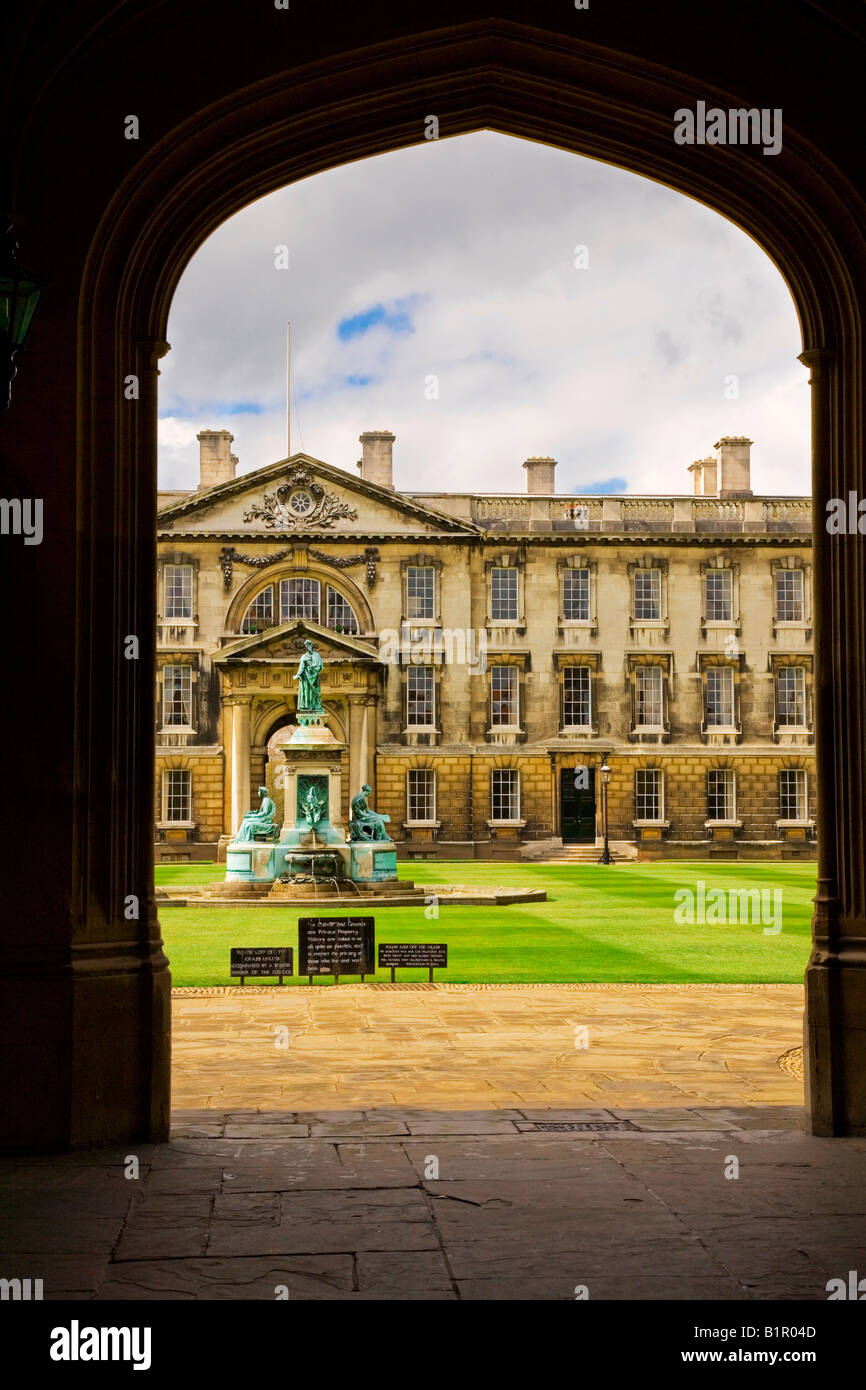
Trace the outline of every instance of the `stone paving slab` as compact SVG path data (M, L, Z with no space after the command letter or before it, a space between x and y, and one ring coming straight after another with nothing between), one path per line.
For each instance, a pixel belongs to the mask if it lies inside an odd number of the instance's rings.
M459 1111L587 1106L678 1109L689 1106L802 1103L802 1081L778 1063L802 1040L802 986L629 985L569 986L514 985L491 987L434 984L423 989L358 985L331 987L175 992L174 1100L183 1111L317 1111L327 1096L332 1110L344 1112L340 1123L367 1120L370 1108ZM328 1123L329 1117L298 1113L298 1124ZM288 1029L289 1047L276 1047L280 1027ZM583 1027L588 1045L575 1047Z

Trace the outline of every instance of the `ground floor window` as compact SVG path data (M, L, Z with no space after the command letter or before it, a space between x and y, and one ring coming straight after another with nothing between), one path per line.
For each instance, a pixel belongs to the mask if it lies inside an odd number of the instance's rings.
M708 820L713 821L732 821L735 817L735 773L729 769L711 769L707 775Z
M662 819L663 797L663 780L661 771L656 769L638 769L635 773L635 789L636 819L640 821L658 821Z
M191 821L191 771L183 769L170 769L163 773L162 789L163 795L163 820L187 822Z
M805 769L787 769L780 771L779 776L780 820L805 821L807 817L807 786Z
M520 819L520 800L519 771L510 769L497 769L492 772L491 787L492 821L512 821Z
M407 783L408 821L413 822L427 822L435 820L435 801L436 779L435 771L428 769L413 769L408 772Z

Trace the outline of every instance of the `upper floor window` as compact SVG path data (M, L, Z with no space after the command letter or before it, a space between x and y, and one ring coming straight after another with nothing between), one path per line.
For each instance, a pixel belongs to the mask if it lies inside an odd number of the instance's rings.
M569 621L590 621L590 571L586 569L564 569L562 573L562 591L563 619Z
M255 634L273 626L278 605L280 624L301 618L321 623L322 617L321 585L319 579L292 577L279 581L278 586L270 585L259 592L246 609L239 630L245 634ZM325 603L328 628L349 633L356 633L360 631L356 614L347 599L330 585L326 585Z
M706 621L733 622L734 605L733 594L733 572L729 569L708 569L705 576L706 590Z
M406 615L407 619L430 620L435 619L435 571L433 566L408 566L406 573Z
M805 669L801 666L782 666L777 668L777 723L779 727L792 726L803 728L806 724L806 692Z
M588 728L591 724L591 673L588 666L566 666L563 672L563 728Z
M343 596L329 585L327 589L327 624L328 628L350 634L356 634L359 630L356 616L351 606Z
M636 568L633 574L634 621L661 621L661 571L657 569L648 569Z
M734 672L730 666L710 666L706 673L706 724L708 728L732 728L734 724Z
M192 668L188 665L164 665L162 669L163 691L162 710L163 714L162 723L164 728L175 726L190 728L192 724Z
M491 671L491 727L513 727L519 726L519 675L518 668L513 666L492 666Z
M280 605L280 622L284 623L296 619L305 619L320 622L321 601L320 596L320 584L318 580L306 578L288 578L280 581L279 589Z
M435 683L434 668L430 666L413 666L407 668L406 698L407 704L406 715L408 727L418 728L433 727L435 723Z
M514 568L492 568L491 573L491 586L490 603L491 621L517 621L519 614L518 585L518 570Z
M273 625L274 612L273 603L273 587L270 586L257 595L246 611L241 627L242 633L254 633Z
M638 665L635 670L635 728L660 728L663 723L663 671L659 665Z
M776 618L777 622L804 622L804 572L800 569L778 569L775 574L776 593L775 594Z
M169 619L192 619L193 593L193 565L165 564L164 569L164 618Z

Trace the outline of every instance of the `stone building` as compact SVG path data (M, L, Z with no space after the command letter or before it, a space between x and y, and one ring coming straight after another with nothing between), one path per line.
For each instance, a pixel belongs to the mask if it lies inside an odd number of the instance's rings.
M368 782L403 855L540 857L564 845L596 845L602 833L599 767L608 759L610 835L642 856L814 856L814 795L811 513L809 498L755 496L750 489L750 440L727 436L691 467L692 493L674 496L575 496L556 493L554 459L526 459L524 494L418 493L394 490L391 432L364 433L358 478L300 453L238 478L228 430L201 432L201 482L196 492L159 494L156 814L157 859L212 857L225 845L264 782L282 810L279 748L295 728L296 668L304 637L312 637L326 662L321 689L329 724L342 749L344 799Z

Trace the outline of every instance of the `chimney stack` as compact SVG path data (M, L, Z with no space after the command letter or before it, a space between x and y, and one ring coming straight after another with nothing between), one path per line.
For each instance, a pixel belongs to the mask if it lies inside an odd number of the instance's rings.
M359 437L362 447L362 457L357 464L362 480L393 490L393 462L392 451L396 436L387 430L365 432Z
M689 470L694 476L694 496L717 496L717 460L713 455L694 462L689 466Z
M555 476L556 461L550 457L533 456L527 459L522 465L527 471L527 493L532 494L553 494L555 490Z
M751 496L750 469L750 448L753 441L743 436L724 436L714 445L718 458L718 496L723 497L736 497Z
M238 461L237 456L231 453L230 447L234 437L228 430L204 430L196 435L200 445L200 479L198 490L206 490L219 484L234 480Z

